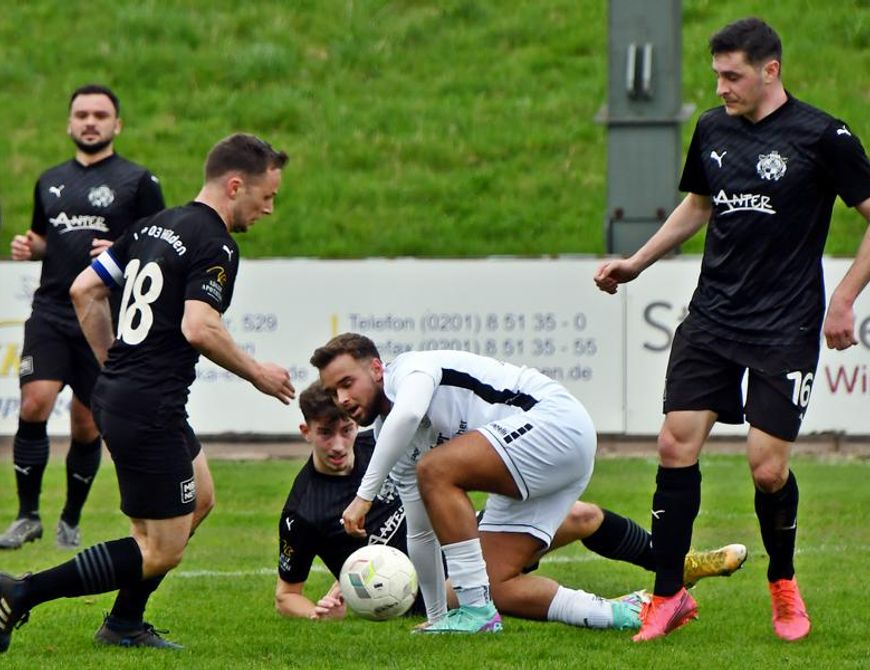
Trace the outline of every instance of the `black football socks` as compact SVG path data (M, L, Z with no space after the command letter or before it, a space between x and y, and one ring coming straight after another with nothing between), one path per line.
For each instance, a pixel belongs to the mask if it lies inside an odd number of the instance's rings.
M29 422L19 419L19 426L13 442L13 458L19 503L18 518L39 518L39 501L43 476L49 457L49 441L46 428L46 422Z
M654 594L660 596L670 596L676 594L683 585L684 562L691 545L692 527L700 507L701 491L701 475L698 462L688 467L670 468L659 466L656 479L657 487L653 498L652 521L652 538L656 569Z
M82 510L100 465L101 453L101 441L99 437L91 442L85 443L72 440L66 459L67 498L61 516L62 520L72 527L78 527Z
M763 543L769 556L768 581L773 582L782 579L791 579L794 575L793 561L797 527L797 514L799 495L798 486L793 473L789 470L789 476L784 487L773 493L765 493L757 489L755 493L755 510L759 521Z
M48 601L63 597L74 597L102 593L134 585L142 580L142 556L138 545L132 536L102 543L90 547L77 554L73 559L47 570L25 577L25 586L24 597L27 609Z
M121 588L118 593L110 613L110 617L108 621L110 628L119 632L138 630L143 624L144 614L149 597L159 586L165 575L161 575L142 580L132 585Z
M593 534L581 540L584 545L589 549L608 559L625 561L651 571L655 568L650 533L641 527L631 519L621 516L603 508L604 519L601 525Z

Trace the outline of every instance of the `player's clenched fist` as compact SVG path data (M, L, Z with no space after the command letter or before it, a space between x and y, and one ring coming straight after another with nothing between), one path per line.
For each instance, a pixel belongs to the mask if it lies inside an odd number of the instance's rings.
M636 278L639 273L627 260L614 260L603 263L598 269L594 277L595 283L599 289L610 294L615 294L619 284L628 282Z

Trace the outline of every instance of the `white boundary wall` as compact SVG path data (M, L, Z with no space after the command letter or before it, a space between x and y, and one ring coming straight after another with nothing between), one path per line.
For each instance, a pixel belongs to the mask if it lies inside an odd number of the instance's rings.
M539 368L563 382L588 408L600 433L654 436L661 422L661 394L670 341L696 283L701 258L693 256L660 261L613 297L596 290L591 279L601 260L593 258L456 260L383 259L331 261L299 259L242 261L233 304L225 319L234 338L257 357L287 366L299 391L316 377L308 361L311 351L337 332L354 331L373 337L386 361L406 349L460 348ZM868 352L870 345L870 297L862 297L856 306L860 344L846 352L823 351L802 435L830 431L856 435L870 435ZM297 433L301 416L294 402L289 408L261 395L248 385L202 358L189 403L191 422L199 434L244 433L271 435ZM19 396L17 372L23 329L40 271L39 263L0 262L0 436L16 432ZM64 391L48 426L53 435L68 434L69 390ZM828 288L834 287L849 265L848 259L824 259ZM746 427L716 427L721 434L743 433Z

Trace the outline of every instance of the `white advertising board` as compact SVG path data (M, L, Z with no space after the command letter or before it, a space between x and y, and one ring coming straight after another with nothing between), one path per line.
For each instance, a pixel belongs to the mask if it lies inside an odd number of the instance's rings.
M299 392L317 376L308 361L312 351L337 332L356 331L372 337L387 362L403 351L442 348L463 349L538 368L562 382L586 405L602 434L656 435L661 423L661 399L665 368L674 329L684 315L700 269L700 257L681 257L660 261L613 297L598 292L591 279L600 261L592 258L455 260L377 259L354 261L327 261L300 259L242 261L233 303L224 320L234 338L257 358L287 366ZM870 293L856 303L858 346L841 353L823 348L802 433L835 432L857 435L870 435L870 412L865 411L870 394ZM188 405L192 423L199 434L244 433L276 435L297 433L301 417L295 402L286 407L202 358ZM16 433L19 396L17 372L25 321L39 276L39 264L4 262L0 264L0 435ZM64 391L48 424L52 435L68 434L69 390ZM830 292L847 270L849 259L825 259L826 283ZM718 434L743 434L746 426L716 426Z
M330 261L293 259L242 261L232 306L224 319L233 337L257 359L272 360L289 368L297 390L303 390L316 376L308 361L312 351L336 333L352 330L372 337L387 362L405 350L451 348L467 350L538 368L564 383L586 404L601 432L620 433L624 431L623 382L624 338L622 298L608 297L596 290L590 278L598 262L591 259L386 260ZM301 417L294 402L289 408L263 396L246 383L201 358L188 407L194 428L201 434L234 433L285 434L297 432ZM16 410L0 417L0 433L14 434L17 424L17 379L11 362L0 382L0 396ZM0 317L18 323L2 332L9 351L20 351L21 323L28 313L18 305L16 313L0 302ZM35 264L5 263L0 264L3 287L20 281L20 268ZM51 423L50 431L68 433L63 424Z
M24 324L30 313L32 297L40 279L41 263L0 262L0 435L13 435L17 430L20 399L18 379L18 371L22 345ZM60 395L48 423L48 431L56 436L69 434L69 406L72 395L67 387Z

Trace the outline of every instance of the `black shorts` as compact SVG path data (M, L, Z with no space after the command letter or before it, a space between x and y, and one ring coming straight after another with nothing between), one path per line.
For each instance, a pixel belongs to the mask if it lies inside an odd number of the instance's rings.
M119 484L122 512L132 518L153 520L177 517L192 513L196 504L196 489L192 462L202 448L189 424L183 419L166 422L159 419L148 420L122 412L116 412L102 408L96 399L92 407L93 415L114 462Z
M77 324L45 313L35 309L25 323L23 348L19 368L19 382L21 386L31 381L44 380L58 381L70 386L76 397L86 406L90 405L91 392L100 369L94 354Z
M809 402L820 350L820 337L815 333L789 345L755 345L724 339L711 334L685 321L676 330L668 364L663 405L663 412L687 410L709 410L718 414L717 421L737 425L746 420L752 426L780 439L791 442L796 439ZM747 396L744 403L742 387L743 379L748 370Z

